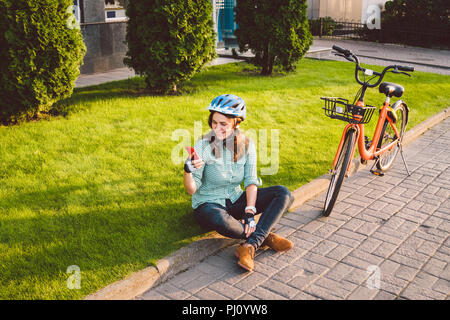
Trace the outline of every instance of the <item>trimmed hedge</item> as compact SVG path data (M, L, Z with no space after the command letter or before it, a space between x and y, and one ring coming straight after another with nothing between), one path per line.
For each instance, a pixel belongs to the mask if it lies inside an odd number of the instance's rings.
M254 63L262 68L261 75L271 75L274 65L279 66L286 71L291 71L295 68L294 64L306 54L312 42L312 36L309 29L307 17L307 7L306 0L280 0L276 1L270 0L237 0L237 4L234 10L236 14L235 20L239 28L235 32L239 46L239 51L244 52L250 49L255 55Z
M207 62L215 58L215 34L213 30L212 5L210 0L129 0L126 9L128 18L126 41L128 45L128 50L124 62L128 66L134 69L137 74L144 76L148 89L160 93L170 91L175 92L179 83L189 79Z
M41 111L48 111L55 102L71 95L73 90L75 81L79 74L79 68L86 50L81 33L75 22L72 12L73 0L0 0L0 122L7 124L30 119L37 116Z

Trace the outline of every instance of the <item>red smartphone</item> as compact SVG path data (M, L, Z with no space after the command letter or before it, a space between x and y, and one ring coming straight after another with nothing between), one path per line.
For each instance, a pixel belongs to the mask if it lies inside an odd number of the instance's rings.
M193 156L194 161L195 160L199 159L198 155L194 148L193 147L189 147L187 146L185 147L190 156L194 155Z

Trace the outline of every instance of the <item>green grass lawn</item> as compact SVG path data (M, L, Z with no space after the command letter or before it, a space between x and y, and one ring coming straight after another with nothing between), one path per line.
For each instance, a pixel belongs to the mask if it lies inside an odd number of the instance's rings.
M202 121L203 132L208 131L206 107L215 96L224 93L232 93L242 97L248 106L248 119L241 126L244 131L266 129L278 129L280 145L278 174L262 176L263 187L279 184L285 185L292 191L326 172L330 167L345 123L327 118L323 113L321 96L339 96L352 99L358 88L353 76L354 67L351 63L305 59L299 63L295 73L261 78L251 65L240 63L209 67L181 87L182 96L151 96L140 93L145 82L139 78L79 89L59 107L68 114L47 120L0 128L0 299L80 299L111 283L147 266L201 236L203 232L196 224L192 214L190 196L185 193L182 181L182 166L171 163L171 152L181 141L171 139L176 129L186 129L193 135L195 121ZM448 76L415 72L411 78L390 73L385 80L400 83L406 88L404 98L410 108L410 128L450 105L450 80ZM75 264L81 268L81 290L70 290L66 287L67 267ZM384 96L371 89L365 101L380 106Z

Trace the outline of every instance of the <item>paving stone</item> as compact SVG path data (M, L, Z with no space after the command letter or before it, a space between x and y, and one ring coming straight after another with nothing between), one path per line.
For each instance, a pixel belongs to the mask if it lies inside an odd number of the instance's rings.
M450 281L445 279L438 279L434 284L432 287L432 290L435 291L448 295L450 294Z
M351 292L357 288L357 285L348 281L336 281L325 277L321 277L313 283L316 285L329 290L330 291L332 295L336 296L342 299L345 299Z
M430 274L426 272L419 272L415 277L412 282L414 284L419 286L423 288L427 288L429 289L437 282L439 278Z
M367 252L359 249L356 249L350 253L350 256L355 257L359 259L363 260L373 265L377 265L381 264L384 259L382 258Z
M314 285L308 286L305 290L305 292L311 295L316 296L322 299L331 300L337 300L341 299L341 298L333 294L331 290L323 288L317 285L316 285L312 284Z
M371 253L383 243L382 241L372 238L368 238L362 242L360 246L358 246L358 249L366 252Z
M372 299L377 300L394 300L396 299L396 295L386 291L380 290L377 295Z
M367 236L371 235L373 233L380 227L379 224L371 222L367 222L367 220L363 225L356 230L356 232Z
M260 273L253 272L247 277L242 280L234 284L235 287L242 290L246 292L250 292L251 290L264 282L268 279L268 277Z
M158 292L170 298L179 300L184 299L185 299L192 294L184 290L174 286L169 283L165 283L163 284L157 288L157 292Z
M441 275L447 265L447 262L444 262L438 259L431 257L424 266L422 270L428 273L437 277L441 277Z
M351 247L346 246L342 244L338 245L324 256L335 260L340 261L350 253L354 249Z
M306 271L301 275L296 277L289 281L288 285L289 285L300 290L304 290L304 289L318 278L319 278L319 275L312 272Z
M441 300L445 299L446 295L442 293L430 289L424 288L423 288L414 284L410 284L401 294L401 297L412 300Z
M336 232L336 230L338 230L340 226L335 225L331 224L324 224L324 225L313 232L313 234L325 239L326 239L332 234ZM339 221L338 219L337 221Z
M262 286L263 287L272 291L277 294L286 298L291 299L296 296L299 292L299 290L279 281L273 280L274 279L269 279L269 280L263 283Z
M384 242L379 246L372 252L373 254L386 259L387 258L396 250L398 246L387 242Z
M347 299L352 300L369 300L374 298L379 292L379 290L375 289L370 289L366 287L362 286L359 287L347 297Z
M245 294L246 293L242 290L228 284L228 283L219 280L213 283L208 287L212 290L213 290L221 295L226 297L229 299L236 299L241 296Z
M400 265L399 269L395 272L395 276L399 278L407 281L411 281L417 273L419 271L417 268L413 268L408 266L402 265Z
M297 265L288 265L288 266L282 269L273 276L272 277L273 280L279 281L285 283L289 282L291 280L296 277L301 275L304 273L304 269L303 269Z
M228 300L228 298L227 297L216 292L208 288L203 288L195 294L195 298L196 297L202 300Z
M268 289L264 287L260 286L257 287L251 291L251 295L261 300L287 300L287 298Z
M295 297L294 296L292 300L322 300L322 299L316 296L311 295L306 293L302 291L301 291Z
M355 269L355 268L347 264L343 263L338 263L331 269L326 272L323 276L329 279L334 280L340 282L352 273Z
M153 289L148 291L140 297L140 299L145 300L171 300L162 293L157 290Z
M333 242L328 240L325 240L323 241L311 249L311 252L324 256L339 245Z

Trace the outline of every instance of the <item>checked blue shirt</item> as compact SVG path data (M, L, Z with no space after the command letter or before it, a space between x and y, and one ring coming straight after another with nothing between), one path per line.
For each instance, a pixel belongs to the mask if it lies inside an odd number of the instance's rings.
M192 173L197 188L195 193L192 196L192 206L194 209L203 203L208 202L217 203L225 207L225 200L229 198L233 204L244 192L240 184L244 181L244 189L253 184L260 186L262 181L257 176L257 158L256 149L254 143L250 139L248 152L234 163L233 159L233 155L231 151L224 147L222 152L222 157L216 158L213 154L208 140L201 139L196 143L194 147L198 154L205 164L200 168L196 170Z

